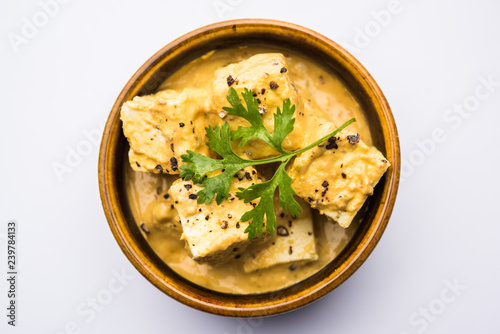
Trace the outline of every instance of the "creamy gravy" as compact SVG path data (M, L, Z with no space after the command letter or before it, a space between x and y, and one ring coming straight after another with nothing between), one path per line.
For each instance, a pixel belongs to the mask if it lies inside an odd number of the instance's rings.
M354 220L348 230L328 221L313 210L317 251L319 257L317 261L305 263L296 263L294 271L289 269L290 264L280 264L270 268L249 273L245 273L240 259L235 259L221 265L199 264L190 258L184 248L184 241L180 241L180 223L173 221L165 225L165 218L162 214L171 203L164 197L172 182L179 176L158 175L133 171L125 158L124 164L127 194L132 212L139 226L146 223L143 233L151 247L166 264L180 275L193 282L206 288L226 293L245 294L259 293L281 289L303 280L320 270L337 256L351 239L359 224L359 218ZM238 47L211 52L191 62L174 73L161 85L160 89L204 88L210 85L215 71L228 64L241 61L257 53L282 52L287 58L290 75L304 103L315 103L328 114L338 126L354 116L358 121L352 125L367 144L371 146L371 137L367 123L360 106L339 78L308 59L292 52L268 47Z

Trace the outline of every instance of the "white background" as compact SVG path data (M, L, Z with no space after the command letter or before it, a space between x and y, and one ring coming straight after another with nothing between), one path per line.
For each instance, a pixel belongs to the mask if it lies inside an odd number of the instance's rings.
M1 1L0 17L0 115L0 268L0 333L223 333L500 333L500 289L500 219L499 134L500 122L500 3L496 1L460 1L402 0L382 26L375 19L376 13L391 8L389 0L365 1L272 1L248 0L166 1L70 0L44 23L39 1ZM219 317L191 309L166 296L146 281L128 262L110 233L99 199L97 175L98 145L86 140L85 132L98 138L100 126L125 83L150 56L172 40L196 28L222 20L253 17L284 20L312 28L351 50L377 80L392 106L401 138L404 178L393 215L383 238L366 263L345 284L314 304L289 314L251 321ZM19 270L18 327L6 326L6 225L10 218L19 222ZM65 164L70 151L79 149L87 153L59 178L53 166ZM120 292L110 294L109 285L117 272L129 276ZM110 297L92 318L87 303L98 295ZM44 26L23 37L22 28L36 17ZM14 35L26 39L17 46L10 42ZM463 117L452 110L465 104ZM431 143L432 133L441 133L438 142ZM456 291L448 289L449 284L459 285ZM487 88L483 80L494 82Z

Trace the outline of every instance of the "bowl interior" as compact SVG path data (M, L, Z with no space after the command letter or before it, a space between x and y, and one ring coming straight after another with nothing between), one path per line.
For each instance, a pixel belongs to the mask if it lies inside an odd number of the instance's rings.
M307 304L335 288L353 273L370 253L380 237L388 221L396 195L399 176L399 144L393 119L385 99L373 80L360 64L350 55L334 43L320 35L301 27L281 22L257 20L239 20L232 22L226 22L203 28L186 35L166 46L143 65L126 86L115 103L106 126L100 153L99 174L102 201L112 231L125 254L144 276L164 292L184 303L204 311L225 315L240 316L260 316L279 313ZM366 204L367 209L359 228L350 242L332 262L310 278L282 290L254 295L235 295L208 290L190 282L171 270L153 251L137 227L128 204L122 166L127 156L128 144L122 132L119 112L122 104L135 96L154 93L162 82L177 69L213 49L250 44L276 46L294 51L307 56L342 78L362 107L370 127L374 145L388 158L392 165L375 189L374 193Z

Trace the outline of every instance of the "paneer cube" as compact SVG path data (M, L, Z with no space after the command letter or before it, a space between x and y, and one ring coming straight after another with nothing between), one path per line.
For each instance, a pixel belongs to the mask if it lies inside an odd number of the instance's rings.
M278 210L278 201L276 197L275 204L277 215L277 229L275 235L263 244L251 245L245 252L242 257L244 263L243 267L245 272L250 272L271 267L283 263L300 263L317 260L318 256L316 249L312 214L309 205L299 198L298 201L302 207L301 216L297 218L293 218L289 213L284 213L280 207Z
M197 204L197 192L203 188L193 184L191 180L186 182L180 179L173 184L168 193L173 199L181 221L183 232L180 240L185 240L185 246L190 256L199 263L209 263L213 264L222 263L242 253L250 243L258 242L259 238L249 239L245 231L250 222L243 222L239 220L244 213L253 209L252 203L246 203L238 199L235 195L239 187L248 187L253 184L262 182L254 168L248 167L236 175L230 189L229 199L223 201L219 206L214 199L210 204ZM262 238L266 237L264 232Z
M375 186L386 171L390 164L382 154L376 148L365 145L359 138L359 134L350 132L347 128L336 136L331 138L327 142L297 156L287 171L293 179L292 186L299 196L305 199L314 208L343 227L348 227L356 214L361 208L368 196L372 194ZM310 128L311 138L307 142L311 142L334 131L336 127L332 122L319 117L310 116Z
M222 123L221 119L215 113L211 113L212 107L210 93L203 89L186 89L181 92L170 90L161 91L152 95L136 97L122 106L121 115L124 133L130 143L129 160L132 167L135 171L146 171L158 174L164 173L169 174L179 174L182 163L181 157L188 149L209 156L214 156L206 145L205 129L209 124L213 125Z
M264 125L272 133L274 126L274 114L278 106L282 108L284 100L289 99L296 108L295 115L296 119L293 132L286 137L282 146L286 150L295 150L303 147L306 129L305 124L305 119L298 96L297 92L290 79L287 68L287 61L281 53L271 53L267 54L258 54L238 63L232 64L216 71L214 83L214 104L218 111L229 105L227 98L229 87L235 88L244 104L241 94L245 88L252 90L258 102ZM238 147L237 142L233 147L236 153L247 159L258 159L277 155L276 151L259 139L253 139L242 147ZM250 126L249 122L237 116L223 114L224 120L228 122L232 130L236 130L240 126Z

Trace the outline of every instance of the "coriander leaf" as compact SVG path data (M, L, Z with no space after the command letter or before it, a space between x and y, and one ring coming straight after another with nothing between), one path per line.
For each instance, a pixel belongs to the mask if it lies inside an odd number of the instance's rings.
M244 232L248 234L248 238L252 239L256 236L261 236L264 223L264 217L266 217L266 230L269 234L273 235L277 224L274 208L274 195L277 185L277 180L273 177L271 180L253 185L248 188L240 188L240 192L235 193L237 197L247 203L260 197L260 200L256 207L244 214L240 219L243 222L250 221L250 223Z
M232 107L222 108L230 114L241 117L250 122L251 127L240 127L235 131L231 132L227 122L222 126L206 127L206 136L210 139L206 144L211 150L218 153L223 159L214 159L189 150L182 156L182 161L190 164L179 167L182 171L180 176L187 180L192 179L194 183L205 188L198 192L198 202L208 204L216 197L217 204L221 204L224 199L228 199L230 186L235 174L243 168L277 162L281 163L272 178L266 182L255 184L247 188L240 188L236 195L246 203L260 198L259 203L251 210L245 213L239 220L251 222L245 230L251 240L256 236L261 236L265 218L266 232L273 235L277 224L274 209L274 195L278 187L279 193L279 205L295 217L300 215L301 207L294 198L295 192L292 187L292 178L285 172L285 167L292 157L311 149L332 137L356 120L351 119L331 133L300 149L292 152L286 151L281 148L282 143L286 136L292 132L295 121L293 117L295 106L291 106L290 100L283 101L283 109L278 108L274 116L274 130L272 134L263 125L262 118L258 110L258 105L250 90L246 89L242 94L248 110L242 104L235 89L230 87L227 98ZM264 141L281 154L271 158L256 160L247 160L240 157L232 150L231 141L241 139L240 146L252 139L260 139ZM222 172L210 174L219 170Z
M220 128L218 124L214 127L209 126L205 128L206 132L206 137L210 140L205 144L213 151L214 151L226 159L231 159L231 161L237 162L244 161L239 156L234 153L231 146L231 135L229 125L227 122Z
M274 115L274 130L271 136L273 142L278 145L281 150L282 146L282 143L286 136L292 132L294 126L295 120L293 117L295 110L295 105L290 107L290 99L286 99L288 100L283 101L283 111L282 113L279 107Z
M210 172L215 170L222 169L222 160L216 160L201 154L188 150L187 154L183 154L181 157L183 162L192 163L188 165L184 165L180 167L181 171L180 176L186 180L190 180L193 179L193 182L197 184L201 182L205 175Z
M280 165L275 175L277 178L279 186L279 203L285 212L288 210L293 217L300 217L300 212L302 208L293 196L297 194L292 187L292 179L285 170L286 162L285 162Z
M194 183L205 188L197 192L198 198L198 203L210 203L215 195L218 205L224 199L228 199L229 190L233 177L239 170L248 166L248 162L235 154L231 147L230 132L228 122L221 127L217 126L213 127L210 126L206 128L206 136L210 139L206 144L212 150L216 152L224 158L222 159L214 159L192 151L188 150L187 153L181 156L183 162L192 163L180 167L182 171L180 176L187 180L192 179ZM220 174L207 178L207 174L218 170L223 170Z
M261 139L277 151L281 153L285 153L281 146L284 139L293 129L295 119L292 118L295 110L295 106L290 107L290 100L283 101L283 114L278 106L277 113L274 114L274 122L275 122L273 134L270 133L264 125L262 120L262 116L259 112L259 107L256 99L253 95L252 91L246 88L241 94L246 104L247 108L245 108L239 98L235 89L231 87L227 96L228 101L232 107L222 107L226 111L231 115L241 117L248 121L252 126L246 127L239 126L238 129L232 132L232 140L240 139L239 147L245 145L249 140L256 139Z
M232 107L223 107L223 110L227 111L229 115L241 117L248 121L252 125L249 127L244 127L240 126L237 130L232 132L232 139L235 140L242 138L239 144L240 147L247 143L251 139L259 138L267 142L269 136L269 132L265 127L258 109L258 104L252 93L249 89L245 88L241 94L248 108L244 107L235 89L231 87L227 96L228 101Z
M204 178L202 182L197 185L201 186L205 188L197 192L198 198L198 204L205 202L205 204L209 204L212 200L215 195L216 197L216 202L220 205L224 199L228 199L229 195L230 186L235 174L241 169L239 165L232 165L226 167L222 173L215 176Z
M280 205L285 211L288 209L294 217L300 216L301 207L294 198L295 193L291 186L291 178L284 169L288 161L284 161L278 168L271 180L253 185L248 188L240 188L240 192L236 193L237 197L247 203L260 197L260 201L257 206L243 215L240 220L243 221L251 221L245 232L249 234L250 240L256 235L260 237L262 233L262 229L264 222L264 215L266 218L266 232L273 236L277 223L274 208L274 195L277 187L279 190L279 201Z

